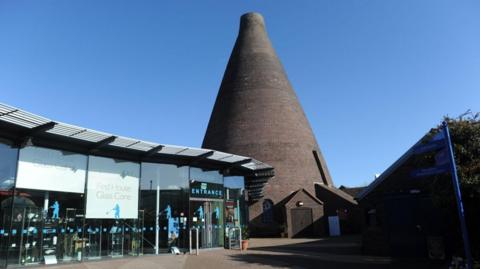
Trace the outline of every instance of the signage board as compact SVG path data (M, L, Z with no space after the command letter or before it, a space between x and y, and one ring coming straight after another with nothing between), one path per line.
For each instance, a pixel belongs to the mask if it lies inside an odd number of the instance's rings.
M87 156L66 151L29 146L21 149L19 154L18 171L16 183L17 188L77 193L84 193L87 161Z
M138 215L139 171L139 164L128 162L114 163L111 159L91 156L90 160L87 185L87 193L86 218L107 219L136 219Z
M223 184L220 184L203 182L192 180L190 183L190 197L195 198L202 198L219 199L223 199L224 195L224 188Z

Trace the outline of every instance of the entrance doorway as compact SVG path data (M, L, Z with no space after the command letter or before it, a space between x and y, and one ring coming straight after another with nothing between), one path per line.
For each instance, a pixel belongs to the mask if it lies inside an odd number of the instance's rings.
M305 208L299 207L301 208L295 208L291 209L292 227L292 232L294 237L302 237L311 236L313 231L313 223L312 212L311 208Z
M84 252L87 252L86 258L91 257L87 254L93 255L93 250L96 246L87 249L86 245L88 241L84 239L81 235L79 235L78 229L84 226L84 211L80 209L72 208L67 208L66 210L64 222L61 231L63 235L63 240L64 248L62 260L66 262L71 261L81 261L84 254ZM95 254L98 256L101 254L97 253ZM85 247L86 251L84 251Z
M223 217L224 205L223 200L192 200L190 202L190 216L192 227L198 229L199 235L199 248L208 248L223 247L224 243ZM192 235L192 245L196 244L194 235Z

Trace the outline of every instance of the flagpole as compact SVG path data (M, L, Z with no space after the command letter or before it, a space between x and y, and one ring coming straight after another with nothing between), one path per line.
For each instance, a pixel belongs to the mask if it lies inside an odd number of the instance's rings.
M442 125L443 125L443 129L445 136L445 140L449 153L451 171L454 190L455 195L457 203L457 208L462 234L466 259L466 263L467 269L472 269L473 265L470 247L469 242L468 232L466 224L464 210L459 182L455 163L455 159L453 149L449 132L448 124L445 120Z

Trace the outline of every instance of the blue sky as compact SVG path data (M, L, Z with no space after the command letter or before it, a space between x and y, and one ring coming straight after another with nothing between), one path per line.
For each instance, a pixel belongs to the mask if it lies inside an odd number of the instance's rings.
M297 1L116 1L41 1L1 0L0 8L0 101L53 119L111 133L163 143L196 146L201 144L223 73L238 31L239 17L247 11L258 11L264 15L270 37L294 87L318 140L336 185L364 185L371 181L375 173L381 173L426 132L440 122L444 115L456 116L468 110L480 111L480 2L431 0Z

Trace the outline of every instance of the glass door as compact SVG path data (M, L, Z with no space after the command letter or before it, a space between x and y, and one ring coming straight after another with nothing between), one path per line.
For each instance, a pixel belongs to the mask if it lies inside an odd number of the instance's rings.
M207 241L208 241L208 237L206 234L206 230L205 207L205 203L207 202L201 201L191 201L190 212L192 227L198 229L198 237L199 243L198 243L200 248L206 248L208 244ZM192 236L192 240L195 240L196 236L193 232ZM194 245L196 244L191 244Z
M224 231L223 227L224 217L223 218L224 212L223 205L224 205L223 201L214 201L210 203L209 213L210 215L209 220L210 218L210 229L212 237L211 247L222 247L224 244Z
M219 247L223 246L224 241L223 222L223 201L199 201L195 200L191 201L190 214L191 218L192 228L197 228L199 232L199 246L202 248L208 248ZM193 233L191 237L196 237Z
M62 261L81 261L84 247L84 241L80 235L82 234L78 232L79 227L83 227L83 210L79 210L71 208L66 208L65 220L63 226L61 229L61 233L63 236L63 250Z
M125 221L124 253L133 256L143 255L143 229L142 229L144 221L143 222L144 216L144 211L140 210L138 215L138 219L134 219Z
M85 251L85 255L87 259L97 259L101 258L102 254L102 234L103 236L102 229L103 229L101 220L89 219L85 222L84 229Z
M122 221L118 220L115 220L111 222L111 227L110 225L108 236L109 247L110 253L108 254L112 257L122 257L123 255L124 243L124 226Z

